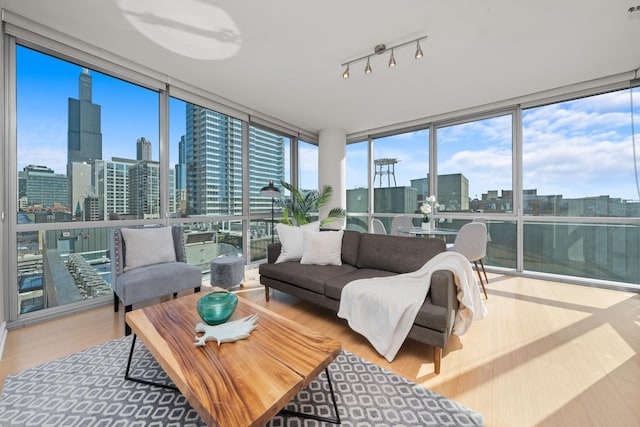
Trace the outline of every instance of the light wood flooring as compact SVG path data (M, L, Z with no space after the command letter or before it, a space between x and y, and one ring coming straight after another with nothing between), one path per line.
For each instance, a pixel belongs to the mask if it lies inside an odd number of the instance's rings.
M247 285L236 293L298 322L341 341L345 349L395 372L484 414L486 426L640 426L640 294L491 274L486 304L490 313L486 319L474 323L465 335L452 338L444 352L440 375L433 374L432 348L410 340L406 342L393 362L389 363L375 352L365 339L349 329L345 322L333 313L274 290L269 304L264 301L264 288L257 283L257 271L247 270ZM123 310L114 315L112 305L92 311L8 332L0 370L1 377L121 336Z

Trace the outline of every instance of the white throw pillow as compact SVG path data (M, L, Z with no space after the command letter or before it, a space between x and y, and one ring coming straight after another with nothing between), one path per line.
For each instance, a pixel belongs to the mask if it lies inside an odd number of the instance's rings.
M281 252L275 263L280 263L286 261L296 261L301 259L303 251L303 231L319 231L319 222L314 222L297 227L280 223L276 224L276 227L281 245Z
M338 231L333 231L317 232L305 231L303 234L303 252L300 264L306 264L329 265L342 265L341 258L341 251L343 235L343 229Z
M176 258L171 227L154 227L137 229L129 228L122 228L121 231L126 250L124 271L127 270L160 263L175 262Z

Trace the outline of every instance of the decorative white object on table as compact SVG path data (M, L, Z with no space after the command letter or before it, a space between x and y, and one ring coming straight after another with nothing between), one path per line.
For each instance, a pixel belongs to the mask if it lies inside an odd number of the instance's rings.
M422 230L425 231L430 231L431 227L431 224L428 222L422 222L421 225Z
M233 342L242 339L247 338L256 327L255 323L258 317L257 314L237 320L217 325L208 325L204 323L198 323L195 327L195 332L205 334L200 337L196 336L194 345L199 346L205 346L207 341L216 340L219 345L226 342Z
M431 195L433 196L428 197L424 203L419 207L423 215L422 220L422 230L430 231L431 227L431 223L429 215L433 213L439 207L439 203L436 201L435 196Z

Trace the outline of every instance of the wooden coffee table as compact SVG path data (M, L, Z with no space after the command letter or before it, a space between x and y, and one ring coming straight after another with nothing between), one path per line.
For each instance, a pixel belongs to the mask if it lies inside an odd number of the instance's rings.
M324 336L255 304L241 298L231 321L255 314L259 315L255 329L248 338L218 346L215 341L210 341L203 347L194 346L195 325L202 321L196 311L196 301L210 290L206 290L126 313L126 321L134 333L126 374L127 379L153 385L161 385L129 377L129 370L137 335L207 425L236 426L246 426L263 425L280 412L295 395L325 370L327 374L337 419L324 421L340 423L327 367L341 351L341 343ZM312 415L293 413L302 417L320 418Z

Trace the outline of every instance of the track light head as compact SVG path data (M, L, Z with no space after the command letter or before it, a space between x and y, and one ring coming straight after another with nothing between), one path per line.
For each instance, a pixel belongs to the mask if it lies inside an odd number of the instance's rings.
M423 52L420 45L419 40L416 41L416 46L415 59L419 59L423 57Z
M365 74L371 74L372 70L370 63L370 59L368 56L367 61L367 63L365 69Z
M396 61L394 57L394 52L392 48L388 65L389 67L393 67L396 66Z
M342 75L344 79L348 79L350 77L349 64L347 64L346 68Z

